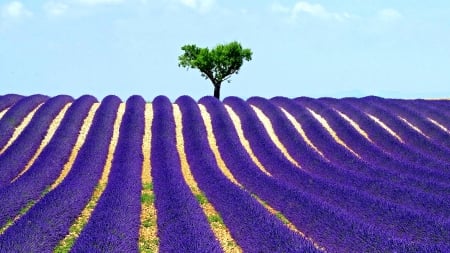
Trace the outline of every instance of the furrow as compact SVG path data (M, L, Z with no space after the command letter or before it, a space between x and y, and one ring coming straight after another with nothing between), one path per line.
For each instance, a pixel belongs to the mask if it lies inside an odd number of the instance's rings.
M22 99L23 97L24 96L13 94L9 94L1 96L0 97L0 111L6 112L8 110L16 103Z
M176 136L177 148L180 159L182 173L185 180L191 191L197 199L201 206L210 223L210 226L216 237L220 243L222 249L226 252L242 252L242 249L237 244L231 236L230 232L223 223L221 216L198 186L191 172L190 166L186 158L184 141L183 134L182 115L178 105L174 103L173 107L176 129Z
M26 116L14 130L14 131L12 134L11 138L9 138L6 144L0 151L0 155L4 153L5 150L7 150L23 131L28 125L35 114L42 105L43 104L39 104L29 113Z
M72 221L79 213L86 202L94 186L97 179L92 180L91 177L95 172L94 166L101 167L102 162L92 156L86 157L90 145L83 145L83 149L79 153L77 159L67 177L57 187L41 197L33 207L27 212L12 226L5 232L1 239L11 246L8 246L21 251L50 252L67 233ZM69 117L64 123L64 125L70 127L74 126L72 133L68 132L64 133L67 137L71 134L76 137L80 129L80 123L86 122L86 118L91 110L94 98L85 96L76 101L68 114L74 117ZM100 130L108 132L107 126ZM89 186L89 181L94 181L91 188ZM105 147L103 153L106 153L106 144ZM100 142L95 143L101 147ZM76 141L69 141L68 143L73 143ZM107 125L111 126L112 121Z
M289 112L284 109L285 108L279 107L286 116L290 122L292 124L303 139L309 146L323 158L326 160L328 160L322 152L317 148L306 134L301 125Z
M367 112L371 113L390 126L405 142L405 144L415 151L419 152L428 159L432 159L437 163L450 162L450 149L446 147L450 145L450 139L448 135L444 133L436 126L416 113L402 107L400 101L395 102L394 100L369 97L369 98L357 100L354 99L350 101L353 105L361 107ZM409 124L412 124L416 127L420 127L423 133L423 129L427 129L427 136L432 135L433 138L428 138L412 128ZM400 117L406 120L406 121L400 119Z
M6 108L1 111L0 112L0 122L1 120L6 113L10 108L11 107L8 107Z
M337 143L341 145L351 152L352 154L361 159L360 155L357 153L346 144L330 126L325 118L324 118L313 110L309 108L308 109L308 110L320 123L329 133Z
M446 173L442 171L429 171L427 167L424 167L419 164L413 163L391 154L390 154L385 150L369 142L364 138L355 130L331 108L325 105L323 101L303 98L295 101L303 106L307 106L311 107L323 115L341 136L346 143L348 145L362 156L364 160L372 166L381 167L385 169L388 174L394 173L401 177L409 176L419 180L426 180L422 183L428 184L438 182L435 180L440 180L441 186L449 185L446 177L442 178ZM382 112L377 112L377 117L381 119L381 117L389 116L387 111ZM410 129L400 119L395 119L394 123L402 123L404 127ZM415 131L410 130L410 133L418 135ZM442 177L435 178L438 173ZM369 110L368 106L363 108ZM383 119L382 119L385 123L387 122ZM426 186L426 189L430 186ZM424 139L426 138L418 137Z
M431 115L439 119L443 120L443 113L437 113L433 110L429 110L425 107L417 107L414 103L415 101L404 100L396 99L383 100L390 106L392 106L392 110L389 106L390 110L394 111L402 118L411 125L414 126L415 131L417 131L423 136L427 137L428 141L432 142L438 145L443 149L449 149L446 147L450 146L450 139L448 133L443 133L441 128L437 126L428 120L430 114Z
M72 116L64 118L54 137L44 149L42 153L28 171L17 180L0 189L0 195L2 199L0 205L3 212L0 215L0 223L3 227L2 232L5 229L4 224L9 227L13 221L25 214L28 210L50 191L50 186L59 176L77 139L77 134L82 125L84 117L88 114L89 109L94 99L91 97L85 97L75 101L66 114Z
M272 174L276 178L330 204L335 209L340 209L344 212L350 213L368 226L375 225L379 228L392 233L403 239L412 239L426 243L425 239L417 238L417 234L427 233L430 235L429 242L436 238L437 242L444 242L449 235L439 232L441 228L445 228L446 226L433 219L434 217L427 218L423 217L413 209L408 209L403 206L388 202L380 196L376 197L371 194L352 187L346 184L341 185L332 180L305 173L290 164L286 164L281 157L274 155L276 147L268 147L269 137L265 132L261 123L258 122L257 117L251 110L250 106L244 101L227 97L224 102L234 108L236 112L241 118L242 124L248 126L244 129L244 133L249 140L252 147L259 158L265 157L264 165ZM279 115L279 113L273 113L272 115ZM402 230L407 227L407 232ZM397 224L393 228L392 224Z
M301 123L306 133L311 139L324 153L329 159L333 165L344 168L348 171L360 176L375 180L381 180L386 183L398 185L396 187L405 187L406 192L416 192L419 194L431 194L432 198L443 199L445 195L441 194L445 192L450 194L448 186L443 185L432 180L427 181L422 178L422 172L414 173L416 169L409 169L409 167L404 168L402 164L395 166L389 165L392 158L384 156L384 154L372 149L372 145L362 147L369 150L361 153L366 156L364 160L371 160L366 157L369 156L382 157L385 163L371 163L357 158L346 149L334 141L331 137L310 114L305 107L301 106L290 99L280 97L271 100L278 106L281 106L291 113L295 118L295 120ZM296 154L305 154L305 158L310 158L302 151L297 151ZM323 168L318 165L313 167L317 169ZM371 183L366 187L373 186ZM360 142L360 145L365 144Z
M36 160L43 150L48 144L54 135L57 129L60 125L67 111L72 104L73 103L69 103L64 106L64 107L53 120L50 124L47 131L45 136L41 142L38 148L31 159L28 162L24 168L19 173L16 177L11 180L11 184L15 181L27 171L32 165Z
M226 115L226 111L222 104L213 99L205 98L199 101L206 106L211 114L213 127L218 129L213 133L217 139L221 153L229 168L241 183L245 186L246 190L256 195L262 200L270 204L271 207L281 211L283 215L287 218L302 232L312 238L318 244L330 251L342 251L346 246L348 251L350 248L355 247L359 249L373 247L368 241L364 240L364 236L356 236L356 234L373 233L370 228L363 228L354 220L336 210L331 211L330 207L314 198L277 180L262 173L250 159L247 152L242 147L236 137L233 124ZM335 236L342 233L337 231L344 228L342 227L352 228L344 233L349 236L344 240L351 240L352 243L341 244L343 238L337 239ZM314 224L321 224L320 232L314 228ZM339 226L332 224L338 220ZM224 102L229 104L230 97ZM349 233L356 233L350 237Z
M450 134L450 130L448 129L443 125L437 121L431 118L427 118L428 120L440 128L447 133Z
M303 161L303 165L314 177L299 185L306 191L313 190L311 184L326 181L337 187L342 186L348 189L346 195L352 195L357 196L349 201L345 201L346 196L342 197L338 197L338 205L341 206L341 202L351 202L366 195L369 199L367 205L374 201L383 200L389 204L393 203L400 207L404 207L415 212L419 212L424 216L436 215L440 218L449 218L448 211L449 205L441 200L433 198L410 188L406 188L404 185L398 186L389 181L377 180L369 174L365 174L362 166L355 172L347 168L346 164L339 166L334 165L324 161L316 154L297 136L295 136L295 130L289 124L288 120L281 115L283 115L277 106L273 105L264 99L250 98L249 103L258 107L267 114L268 118L271 120L276 133L289 150ZM315 190L316 194L330 196L326 192L329 186L323 185ZM343 191L337 188L331 192ZM291 173L294 178L296 173ZM252 129L258 129L257 125ZM321 180L316 181L315 177ZM330 203L333 201L326 201ZM301 179L295 181L301 181Z
M112 134L110 138L105 139L108 147L104 163L99 162L97 165L101 165L101 174L100 178L96 184L88 201L80 213L73 222L68 230L69 232L58 244L55 248L54 252L66 252L70 250L84 228L91 216L97 204L105 189L108 182L108 178L111 170L112 162L117 145L118 139L120 132L120 128L125 110L125 103L121 103L114 106L109 106L114 109L117 108L113 113L114 122L112 125ZM94 144L94 141L89 141L85 144L90 146ZM105 98L100 105L106 104L107 98ZM96 138L96 134L92 134L92 138ZM87 150L86 153L89 154L91 150ZM84 162L80 157L80 163ZM106 127L109 125L103 123ZM108 108L105 105L105 110ZM96 129L103 129L100 127ZM109 119L106 116L105 119Z
M71 153L69 156L68 160L64 166L62 171L60 175L50 187L50 191L51 190L55 189L65 178L71 169L79 152L81 148L84 144L89 130L92 125L93 120L94 116L100 105L99 103L94 103L91 107L88 114L84 120L81 128L78 134L77 140L75 144L72 149Z
M438 106L433 104L428 101L424 100L412 100L408 105L409 108L414 111L420 112L424 117L425 118L431 118L436 121L447 129L450 129L450 114L448 111L450 107L445 107L445 105Z
M177 102L182 110L185 123L184 133L186 144L186 154L194 176L200 187L222 216L224 222L229 229L233 237L243 250L249 252L271 252L276 249L282 252L288 252L304 250L309 250L314 251L313 245L308 242L293 232L276 217L272 215L246 191L231 183L221 172L215 158L204 137L207 135L205 126L208 124L202 116L198 106L191 98L185 96L178 99ZM234 139L237 146L228 146L229 149L234 150L239 147L239 149L246 158L246 163L251 164L253 169L262 175L267 178L272 178L262 172L253 162L250 157L241 144L237 136L236 131L232 131L236 134ZM223 145L218 142L221 155L228 154L223 152ZM222 114L230 120L227 116L226 108L222 107ZM226 165L228 167L228 157L224 157ZM213 135L217 135L217 131L222 131L216 128ZM213 128L218 126L212 121ZM201 154L198 154L198 150L202 150ZM231 122L229 126L234 128ZM202 99L201 102L206 100Z
M211 122L211 118L206 108L203 104L199 104L199 107L202 118L203 118L207 134L207 138L209 146L216 160L217 164L223 175L227 178L234 184L243 189L243 187L235 178L231 172L227 167L219 150L216 139L214 136ZM244 139L243 134L241 128L235 128L237 132L238 137L242 144ZM238 115L228 114L234 120L232 121L236 120L236 124L238 124L237 120L234 118ZM246 149L250 147L247 140L247 148L243 145L249 155L252 157ZM253 157L252 160L254 163ZM258 168L261 168L258 166L257 164Z
M136 252L139 248L139 236L141 201L141 177L143 161L142 144L144 133L145 122L144 118L145 106L145 102L143 98L139 96L131 96L126 103L126 107L120 127L117 145L112 162L110 175L104 191L99 199L95 208L86 225L75 242L71 250L75 252L82 251L93 251L108 252L112 251L125 252Z
M232 175L229 169L226 165L218 149L214 135L211 122L211 118L204 105L200 104L199 105L200 112L204 121L209 146L214 156L220 170L226 177L236 185L240 187L240 189L245 190L245 189ZM281 212L277 211L272 207L255 195L251 194L253 198L254 198L270 212L283 222L289 229L300 235L313 243L317 249L323 249L314 242L295 227L287 218L283 216ZM238 136L241 142L244 137L242 130L239 117L231 110L227 109L228 115L232 120L235 127L236 132L241 132L242 136ZM261 171L267 171L263 166ZM247 153L250 155L249 151L246 149ZM265 173L266 175L270 176L270 174ZM262 168L257 165L260 170ZM253 152L250 148L250 150L253 155ZM225 105L226 109L228 107Z
M18 135L21 131L17 131L16 136L12 137L15 130L21 123L28 114L36 109L40 105L44 103L48 98L47 96L39 95L34 95L32 96L26 97L19 100L5 101L7 105L12 105L10 109L5 114L0 122L0 133L2 133L0 136L0 154L2 154L6 149L5 145L9 142L8 148L12 142L16 139ZM31 118L29 116L27 123ZM23 129L23 125L22 127L18 129ZM13 140L10 139L13 138Z
M173 110L172 104L167 97L159 96L153 100L154 119L152 125L152 132L157 134L153 135L151 144L152 150L151 156L152 168L152 177L154 181L155 205L157 212L157 220L159 243L159 251L164 252L222 252L221 247L210 227L208 221L199 204L183 177L181 165L176 145L176 134Z
M336 110L342 118L343 118L348 122L349 122L354 129L368 140L369 142L374 143L372 139L369 136L366 131L365 131L359 126L357 122L356 122L347 115L344 113L338 110Z
M263 123L264 127L271 139L277 147L289 161L297 167L301 168L301 167L297 162L291 155L287 150L286 148L281 142L278 137L275 133L273 129L272 124L267 116L258 108L252 105L251 106L252 108L255 112L261 123Z
M367 113L367 114L373 121L379 125L384 129L391 135L396 138L396 139L402 143L404 143L404 142L400 136L396 133L388 126L378 118L371 114Z
M139 246L140 252L150 253L151 252L158 252L158 244L156 220L156 211L154 203L153 181L151 175L151 148L152 132L151 132L153 116L153 109L151 103L146 103L145 108L145 127L142 146L143 160L142 172L141 177L142 177L141 206L141 217L139 237Z
M0 188L4 187L10 183L27 165L30 160L37 151L42 141L45 137L50 125L55 118L63 109L68 104L74 100L68 96L58 96L48 100L36 113L35 116L23 131L21 135L0 157L0 182Z
M337 107L341 110L345 111L353 116L356 121L371 133L375 145L379 148L390 154L388 155L399 160L403 160L421 167L418 172L422 175L428 175L428 173L434 173L434 177L436 176L441 177L446 165L441 161L437 161L432 158L405 144L397 141L387 134L381 127L368 117L365 113L349 104L344 101L340 101L328 99L329 100L324 102L333 107Z
M272 176L264 167L261 163L259 159L256 157L251 148L248 139L244 136L241 123L239 118L236 114L229 106L225 105L225 107L232 120L232 121L235 125L236 132L237 132L242 145L248 153L250 156L253 162L257 165L259 169L267 175Z
M40 198L34 202L38 202L50 191L56 188L62 181L70 170L82 144L83 144L88 130L91 125L92 121L93 114L96 110L96 105L93 105L87 117L84 121L81 129L76 143L69 158L64 167L60 175L56 181L42 193ZM20 218L22 217L22 214L26 214L33 206L32 204L28 204L27 207L23 208L20 214L13 219L8 225L2 228L0 234L4 232L6 229Z
M426 135L423 131L413 124L406 119L400 116L397 117L404 122L412 129L428 139L430 139L430 137Z

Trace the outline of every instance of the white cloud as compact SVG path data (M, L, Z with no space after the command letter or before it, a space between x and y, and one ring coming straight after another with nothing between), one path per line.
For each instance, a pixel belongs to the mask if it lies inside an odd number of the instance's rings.
M288 7L276 2L271 5L271 10L275 12L284 13L289 14L291 20L296 20L299 16L303 14L307 14L311 16L323 19L342 21L352 18L353 16L346 12L342 13L332 12L328 11L326 8L319 4L314 4L304 1L300 1L296 3L291 7Z
M2 17L6 18L10 18L17 19L24 18L32 16L32 12L26 9L24 5L19 1L13 1L3 6L1 10Z
M212 10L211 9L215 3L215 0L179 0L181 4L182 4L188 7L196 10L200 12L206 12L210 10Z
M378 15L381 20L386 21L393 21L401 19L403 16L400 12L394 9L390 8L387 8L380 11L379 11Z
M43 7L46 13L52 16L60 16L64 14L68 9L69 7L67 4L59 2L50 1L50 2L45 3Z
M76 2L83 5L91 5L89 6L100 5L117 4L123 3L125 1L123 0L77 0Z

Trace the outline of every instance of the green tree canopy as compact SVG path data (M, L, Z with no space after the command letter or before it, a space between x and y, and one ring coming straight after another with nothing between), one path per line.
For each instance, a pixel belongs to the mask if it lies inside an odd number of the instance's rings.
M184 54L179 56L179 66L187 68L197 68L205 79L210 79L214 86L214 96L219 99L220 97L220 88L223 81L227 81L230 82L230 78L232 74L237 74L243 64L244 60L249 61L252 59L252 53L250 49L243 49L240 43L235 41L228 44L220 44L210 50L207 48L200 48L193 44L189 45L185 45L181 48L184 52Z

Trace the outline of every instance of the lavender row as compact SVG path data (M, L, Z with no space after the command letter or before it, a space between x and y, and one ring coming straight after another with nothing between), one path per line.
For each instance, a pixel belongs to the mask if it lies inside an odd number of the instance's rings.
M418 101L414 100L407 104L406 107L417 112L428 121L433 123L436 128L436 123L439 125L437 130L444 134L445 134L442 139L434 138L434 141L441 145L446 146L449 150L450 146L449 140L450 138L450 133L447 129L450 129L450 113L446 112L444 108L439 108L439 110L434 109L427 106L417 104ZM446 130L442 129L442 127L446 128Z
M66 104L74 100L68 96L58 96L50 99L36 112L35 116L17 139L5 152L0 155L0 189L8 184L9 184L12 179L18 175L40 146L41 142L44 138L51 123L56 116L63 108Z
M338 144L305 107L300 105L289 99L279 97L271 100L277 105L287 110L301 125L306 134L311 141L324 155L331 162L335 165L353 172L370 178L383 180L385 182L397 185L415 192L421 192L430 195L435 199L442 200L442 196L446 196L446 193L450 193L449 188L441 185L435 182L427 182L404 174L398 171L388 169L371 164L358 158L352 154L345 148Z
M442 233L441 231L450 228L434 220L433 217L425 217L411 209L407 209L402 206L391 203L362 191L350 187L346 185L339 185L333 180L325 180L320 177L313 176L296 167L288 161L274 144L248 103L238 98L228 97L224 102L233 108L240 117L245 137L247 138L255 154L268 171L276 178L305 192L331 205L333 209L339 209L350 214L363 223L390 232L397 238L401 238L410 241L417 241L425 243L441 243L450 240L450 233Z
M433 106L433 104L429 101L417 99L418 100L414 100L410 101L407 106L412 110L414 110L420 112L424 117L428 117L436 121L448 129L450 129L450 113L445 107L441 106Z
M450 162L450 135L443 132L440 128L424 118L416 111L412 111L402 105L406 100L382 99L377 99L373 102L369 102L385 110L389 110L389 112L403 118L423 131L429 138L429 139L419 134L414 136L409 134L408 137L405 141L418 150L432 157L435 157L436 160ZM409 131L411 128L407 128Z
M363 112L350 104L344 100L330 99L322 99L326 104L333 107L347 115L350 115L352 119L363 129L366 131L371 139L376 145L389 152L391 156L395 157L397 159L405 159L410 163L414 163L421 168L421 175L425 175L433 172L444 173L443 167L449 166L444 163L438 162L425 158L415 150L400 142L395 138L394 138L385 130L371 119ZM443 186L433 191L436 193L444 196L449 194L447 180L441 180L447 187ZM432 189L435 189L437 185L429 185L425 187L430 193ZM432 175L429 179L429 181L436 181L440 176L433 177ZM405 182L404 185L411 184L412 181Z
M179 98L177 102L180 106L183 117L183 134L185 141L185 152L193 174L199 186L205 193L209 200L219 212L233 237L244 251L249 252L296 252L315 251L311 243L296 235L288 229L274 216L269 214L248 192L244 191L230 181L221 172L207 141L207 133L197 103L189 97L184 96Z
M448 129L450 129L450 100L437 100L439 101L431 100L418 100L420 99L412 101L414 105L422 110L425 109L431 110L438 113L439 114L440 122Z
M144 131L144 116L145 102L141 96L131 96L126 103L126 108L120 128L120 134L115 152L107 185L97 204L88 222L76 241L71 251L74 252L138 252L138 244L141 206L140 202L141 192L141 172L143 160L142 147L142 142Z
M323 158L308 145L278 107L267 100L262 98L253 97L247 100L250 104L254 105L261 109L270 119L275 132L280 140L295 160L300 162L302 169L315 176L330 182L351 188L363 193L375 196L380 199L395 203L426 215L432 214L446 219L450 218L448 212L450 208L450 204L413 189L395 185L390 182L372 178L370 174L362 173L348 169L345 165L340 166L330 163ZM261 139L266 137L256 137Z
M444 245L426 245L408 242L400 239L396 239L394 235L388 231L383 231L373 226L368 226L360 221L350 214L337 209L307 192L302 191L261 172L251 160L248 154L242 146L231 121L221 103L211 98L205 98L199 102L205 104L211 114L213 127L219 150L226 164L238 181L250 192L256 195L273 207L283 213L298 229L314 239L320 245L333 252L369 251L380 250L388 251L396 249L421 250L429 249L433 247L447 247Z
M29 96L16 101L17 97L13 96L12 99L7 99L4 104L6 105L11 103L6 103L7 101L14 102L12 106L5 114L0 121L0 133L2 133L0 136L0 148L5 146L12 135L15 129L28 114L40 104L46 101L48 98L47 96L39 95L35 95Z
M10 219L17 215L24 206L31 201L37 200L41 194L50 184L56 180L68 158L76 141L78 133L91 105L95 100L93 97L85 96L78 99L69 109L60 126L55 133L54 137L44 149L40 155L26 173L13 182L0 189L0 211L0 226L2 226Z
M400 113L405 115L405 117L412 117L416 116L415 118L410 120L410 122L416 122L412 124L419 126L418 127L423 130L426 135L434 142L439 145L445 146L443 147L448 150L450 147L450 138L449 134L445 132L440 128L428 120L429 114L431 114L436 117L437 117L448 125L449 119L450 114L445 114L446 110L442 107L437 110L433 110L426 106L422 106L418 107L416 104L417 100L411 100L389 99L390 103L392 103L402 111Z
M447 184L450 183L450 174L448 171L448 163L434 159L428 155L420 152L413 146L410 146L400 142L372 120L363 112L357 109L351 104L343 100L323 101L330 106L338 107L340 111L345 112L353 118L362 127L367 130L371 136L372 140L376 142L376 145L384 150L388 151L390 156L396 159L404 161L413 164L419 168L415 173L424 177L431 179L438 180Z
M414 130L392 113L393 107L388 109L384 109L378 105L372 104L374 97L362 100L357 100L353 99L348 101L352 104L360 107L367 112L378 118L386 124L398 134L410 148L418 151L427 156L428 160L433 159L435 163L440 163L441 165L437 167L433 164L428 163L422 164L418 163L413 170L425 176L432 177L437 181L449 184L450 182L450 174L448 171L448 164L450 160L448 152L429 140ZM434 169L433 174L427 173L427 168ZM421 162L420 160L416 162Z
M437 160L450 161L450 159L444 150L438 145L427 139L427 138L411 128L407 123L402 121L398 117L407 114L406 119L410 118L414 121L415 116L412 117L407 111L403 110L390 100L376 97L369 97L362 99L348 99L351 103L360 107L377 117L382 121L389 126L404 140L406 144L423 152L425 152L429 155L436 157ZM387 104L390 103L390 107L383 106L383 102ZM428 122L430 127L437 127ZM426 150L423 146L427 147Z
M10 107L16 103L18 101L23 98L23 96L15 94L8 94L6 95L0 96L0 112Z
M107 156L110 141L112 136L114 123L120 101L120 99L114 96L109 96L102 101L101 105L96 113L84 144L79 151L72 167L69 173L59 186L49 193L32 208L0 237L0 249L15 249L19 251L50 252L69 231L70 226L81 212L88 202L101 175ZM85 98L82 106L90 106L94 99L92 98ZM77 102L72 106L77 106Z
M210 228L207 219L200 206L183 177L181 169L180 160L176 145L175 125L171 101L167 97L159 96L154 99L152 104L154 115L152 126L152 133L156 133L152 136L151 146L152 148L151 152L152 176L154 185L155 205L157 212L157 222L159 242L159 251L164 252L221 252L220 246Z
M317 113L321 114L328 122L331 127L338 133L340 137L346 144L348 146L361 156L364 160L373 165L403 177L409 176L421 181L428 183L442 183L446 188L448 180L436 177L436 172L428 172L420 166L408 162L404 160L398 159L392 156L384 150L372 144L360 134L346 121L333 110L317 100L304 98L294 100L300 105L310 108Z
M447 164L441 161L437 161L421 153L396 139L379 125L369 118L367 114L350 104L344 100L330 99L320 99L327 105L338 109L339 111L351 116L352 120L356 121L357 124L368 132L372 141L378 146L384 150L388 151L390 155L399 159L403 159L411 163L414 163L421 167L426 171L442 172L443 167L447 166ZM426 172L421 174L426 174Z

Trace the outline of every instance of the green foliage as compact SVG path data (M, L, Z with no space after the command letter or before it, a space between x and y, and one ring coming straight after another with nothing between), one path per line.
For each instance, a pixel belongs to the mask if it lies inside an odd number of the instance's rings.
M211 224L212 223L216 222L223 225L224 224L222 218L218 215L212 215L208 216L208 220Z
M142 224L145 228L148 228L153 226L154 225L152 221L148 219L146 220L144 220Z
M181 48L184 52L184 54L179 56L179 66L187 68L197 68L205 79L210 79L215 88L219 89L222 82L226 80L230 82L229 78L230 78L232 74L237 74L243 64L244 60L249 61L252 59L252 50L242 48L241 44L235 41L228 44L220 44L210 50L207 48L198 48L195 44L185 45Z
M19 215L23 215L37 202L33 200L29 201L26 205L27 206L22 207L19 213L21 214Z
M143 185L143 190L153 190L153 184L151 183L147 183Z
M208 203L208 201L205 195L203 194L205 193L200 193L202 194L196 194L195 196L197 200L200 204L201 205L203 205Z
M144 193L143 195L142 193L141 199L141 203L153 203L154 201L154 196L155 195L151 194Z
M46 194L50 192L51 188L50 184L49 186L47 186L41 194L41 197L45 196Z
M277 212L276 215L277 218L281 220L284 224L288 224L289 222L287 218L281 213L279 212Z

